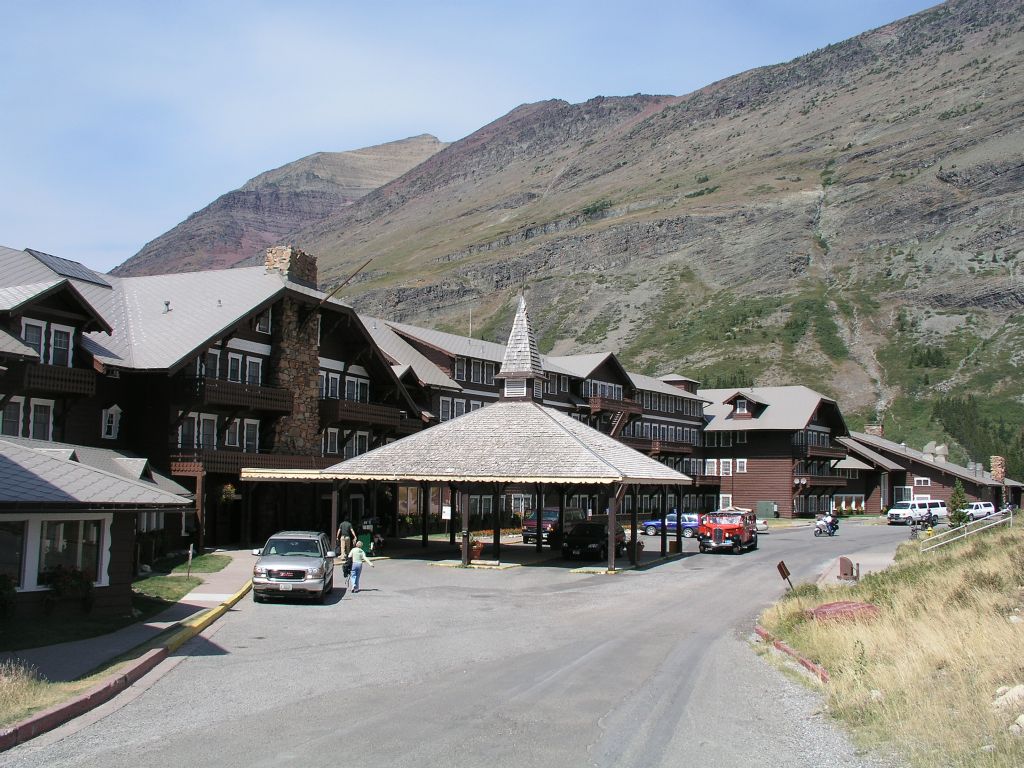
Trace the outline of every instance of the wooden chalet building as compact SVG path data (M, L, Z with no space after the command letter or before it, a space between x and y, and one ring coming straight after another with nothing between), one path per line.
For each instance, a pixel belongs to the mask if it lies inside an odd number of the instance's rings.
M871 433L852 432L847 438L839 438L853 456L868 467L850 478L847 491L854 498L861 494L866 512L884 513L894 502L909 500L941 500L949 502L957 481L961 482L968 501L990 501L998 508L1007 503L1020 507L1022 484L1001 474L998 465L988 472L980 465L965 467L947 461L948 452L945 446L929 443L922 452L884 438L880 427L874 426Z
M849 434L836 401L802 386L782 386L739 389L700 389L697 393L711 403L706 409L707 422L703 433L705 474L718 476L720 483L719 495L707 494L699 509L733 505L757 510L759 515L789 517L811 516L831 510L832 496L843 491L847 484L846 474L833 465L847 456L847 448L837 440Z

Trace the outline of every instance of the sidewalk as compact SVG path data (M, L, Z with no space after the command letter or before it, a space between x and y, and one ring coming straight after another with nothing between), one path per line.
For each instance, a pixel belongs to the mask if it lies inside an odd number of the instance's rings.
M109 634L83 640L0 654L0 660L19 659L37 668L40 675L51 681L68 681L80 678L117 657L149 641L183 620L217 605L231 597L250 579L254 560L249 549L214 550L232 557L232 562L219 572L196 575L203 579L203 584L174 605L147 621L131 625Z
M894 563L894 552L862 551L843 555L851 561L856 572L858 564L860 569L860 577L884 570ZM839 555L830 562L829 566L822 571L817 581L819 587L847 584L851 582L839 579Z

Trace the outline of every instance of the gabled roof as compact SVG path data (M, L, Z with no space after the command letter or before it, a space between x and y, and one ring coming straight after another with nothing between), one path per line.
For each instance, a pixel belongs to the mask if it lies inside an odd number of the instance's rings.
M525 377L530 378L546 378L535 336L529 318L524 297L520 296L519 303L500 368L495 378Z
M400 368L394 372L400 378L408 373L409 368L421 384L459 391L462 387L446 375L432 362L423 355L398 334L389 323L375 317L360 315L359 318L375 344L393 364L393 368Z
M18 437L5 436L0 439L12 444L69 460L131 480L138 481L168 493L185 496L193 493L175 481L169 476L152 469L148 459L132 452L111 448L104 448Z
M700 389L697 394L712 403L704 409L705 417L711 417L706 427L706 431L798 431L807 427L818 408L824 405L834 408L842 430L836 436L846 434L847 430L835 401L802 385L748 388L743 390L731 389ZM762 404L764 408L756 418L733 419L732 414L731 399L740 394Z
M861 444L851 437L840 437L836 440L851 452L867 460L877 467L886 471L899 471L903 469L900 465L890 460L878 453Z
M149 484L129 479L55 455L50 451L42 451L0 439L0 504L18 505L21 510L25 505L42 506L157 507L182 507L192 503L187 499L164 491Z
M311 470L242 469L242 480L319 479L340 479L396 481L534 483L555 483L585 485L608 485L616 483L690 485L692 479L559 412L530 401L504 401L469 413L376 449L319 472Z
M765 406L769 404L766 400L760 398L748 389L740 389L742 390L737 390L730 396L723 400L724 403L733 404L739 399L744 399L755 404Z
M850 438L861 445L892 456L899 469L911 469L910 464L914 463L927 466L974 484L992 487L1000 487L1004 484L995 480L990 473L985 471L977 472L947 461L937 462L926 457L924 453L887 439L858 432L850 432ZM1007 478L1006 484L1017 486L1020 482Z
M387 325L391 327L398 335L417 340L427 346L436 349L452 356L475 358L487 361L501 362L505 353L505 346L501 344L430 329L422 328L402 323L386 321Z
M5 329L0 328L0 354L11 355L27 359L39 360L39 353L34 349L26 344L19 338L10 333Z
M703 401L703 399L697 395L675 387L658 378L651 377L643 374L628 372L628 375L634 385L638 390L649 391L672 396Z
M565 356L544 356L544 367L553 372L564 373L582 379L588 378L592 373L609 359L615 356L610 352L600 352Z

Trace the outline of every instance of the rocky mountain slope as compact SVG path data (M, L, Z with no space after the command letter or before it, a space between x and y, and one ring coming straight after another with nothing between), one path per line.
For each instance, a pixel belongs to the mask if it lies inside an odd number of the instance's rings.
M320 152L259 175L237 190L227 193L168 232L147 244L140 252L112 272L119 275L155 274L169 271L231 266L272 245L291 241L294 233L327 217L404 173L447 145L432 136L423 135L377 146L346 152Z
M512 317L510 298L525 287L544 351L618 350L632 367L655 374L674 370L716 385L801 382L837 397L854 426L882 417L890 434L915 443L945 436L931 406L938 398L980 392L982 417L1024 418L1024 274L1024 211L1019 194L1024 185L1024 5L1018 0L956 0L782 64L741 73L685 96L601 97L576 105L555 101L526 105L448 147L369 194L292 231L290 240L319 256L322 282L330 286L372 255L375 259L344 294L359 308L381 316L467 333L472 311L474 334L500 340Z

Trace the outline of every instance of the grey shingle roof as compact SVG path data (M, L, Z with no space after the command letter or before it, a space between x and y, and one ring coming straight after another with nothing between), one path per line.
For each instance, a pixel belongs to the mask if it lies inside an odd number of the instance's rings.
M628 374L634 386L638 389L696 400L703 400L702 397L675 387L660 379L636 373L630 372Z
M739 389L699 389L698 395L711 403L704 410L706 416L712 417L706 427L706 431L789 431L802 430L807 426L819 405L826 403L835 405L835 401L802 385L762 387ZM758 418L742 419L730 418L732 408L724 402L740 392L746 393L753 400L767 406Z
M51 290L66 281L62 278L55 278L29 284L13 285L0 287L0 311L12 311Z
M544 378L545 375L537 345L527 311L525 298L521 296L501 365L497 376L502 377L523 376L533 378Z
M452 355L501 362L505 353L505 346L501 344L430 329L422 328L402 323L388 321L387 324L393 328L397 333L422 342L427 345L446 352Z
M855 441L866 447L891 454L900 468L910 468L905 465L910 462L932 466L955 477L980 485L996 487L1003 485L994 479L989 472L976 472L947 461L937 462L926 458L925 454L902 444L883 438L858 432L851 432L850 437ZM1016 485L1017 481L1007 479L1007 485ZM907 459L904 463L900 464L901 457Z
M0 353L14 355L26 358L30 358L38 359L39 355L34 349L30 347L18 338L4 329L0 328Z
M19 504L71 506L93 505L102 506L154 506L179 507L191 504L189 500L142 482L130 480L120 476L54 455L51 451L42 451L0 439L0 504Z
M519 483L612 484L619 483L691 485L692 479L565 415L530 401L507 401L490 405L343 462L323 471L243 469L242 480L305 479L377 479L387 481L446 481Z
M360 320L377 346L392 362L403 369L401 374L396 369L396 375L401 377L406 367L411 368L419 381L428 385L461 391L461 386L447 376L432 362L423 355L392 329L389 323L377 318L361 315Z
M882 469L889 471L898 471L903 468L899 465L867 447L851 437L840 437L836 440L853 453L866 459Z

